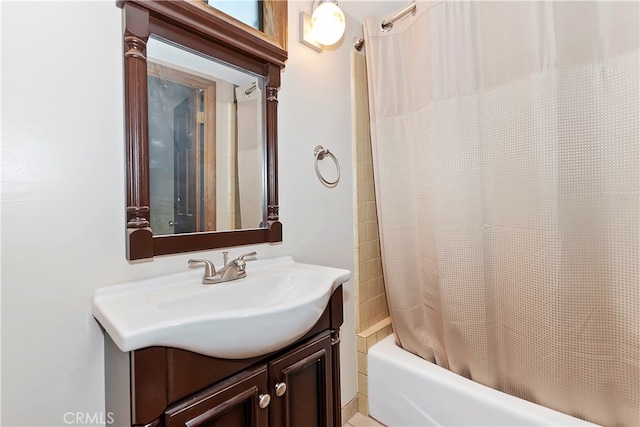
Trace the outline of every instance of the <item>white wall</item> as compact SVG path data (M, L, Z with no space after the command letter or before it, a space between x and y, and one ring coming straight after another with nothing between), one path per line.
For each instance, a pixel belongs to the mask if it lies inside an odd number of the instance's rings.
M74 2L2 2L0 6L2 39L2 249L2 353L2 425L63 426L72 420L65 412L101 414L104 410L103 335L90 313L92 293L97 287L184 270L190 254L157 258L152 262L131 264L125 260L124 222L125 218L122 75L121 14L112 1ZM311 1L290 1L289 60L281 83L279 124L280 212L285 231L283 244L231 249L231 254L256 249L261 258L290 254L300 261L353 269L353 198L352 194L349 42L334 50L319 54L297 43L299 9L311 9ZM345 322L342 334L343 405L356 395L354 287L351 281L345 285ZM334 152L342 165L342 182L334 189L326 188L315 178L313 148L320 143ZM350 41L358 26L350 20L345 41ZM220 262L220 251L201 254Z

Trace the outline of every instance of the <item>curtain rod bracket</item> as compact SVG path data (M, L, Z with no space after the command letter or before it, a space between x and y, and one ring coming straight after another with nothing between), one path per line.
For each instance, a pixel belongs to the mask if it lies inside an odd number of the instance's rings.
M403 9L393 16L387 20L383 20L380 25L381 31L386 32L390 30L393 26L394 22L403 17L409 13L415 16L417 5L415 1L412 4Z
M362 51L362 50L364 46L364 39L356 36L354 36L353 41L353 46L358 52Z

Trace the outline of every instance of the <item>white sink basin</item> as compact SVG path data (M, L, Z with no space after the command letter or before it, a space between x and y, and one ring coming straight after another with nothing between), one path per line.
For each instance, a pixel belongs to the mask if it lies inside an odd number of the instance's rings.
M247 262L247 278L223 283L207 285L201 284L203 269L191 269L182 273L96 289L93 301L93 314L121 350L126 352L151 346L165 346L183 349L214 357L233 359L250 358L275 351L292 343L309 331L321 316L333 291L351 277L348 270L297 263L290 257Z

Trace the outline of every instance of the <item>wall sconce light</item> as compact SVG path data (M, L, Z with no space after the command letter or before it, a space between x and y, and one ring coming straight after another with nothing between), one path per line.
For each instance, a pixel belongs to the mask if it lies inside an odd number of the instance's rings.
M311 16L304 11L300 13L300 41L307 46L321 53L323 46L334 45L343 37L346 25L344 13L334 0L314 0L313 5L313 12Z

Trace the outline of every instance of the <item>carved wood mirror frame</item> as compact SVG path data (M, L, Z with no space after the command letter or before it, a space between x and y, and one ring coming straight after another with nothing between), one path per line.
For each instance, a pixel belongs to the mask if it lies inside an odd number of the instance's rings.
M147 0L127 0L116 3L123 9L124 25L124 72L126 168L127 197L126 202L127 260L138 260L156 256L252 244L282 242L282 225L279 221L277 173L277 95L280 85L280 73L286 59L286 0L266 0L280 11L279 28L284 27L284 32L275 32L276 40L196 0L153 1ZM267 218L264 228L200 233L154 236L150 226L149 153L146 43L152 34L264 77L266 97L266 124L265 171ZM264 17L273 23L273 15L270 11Z

